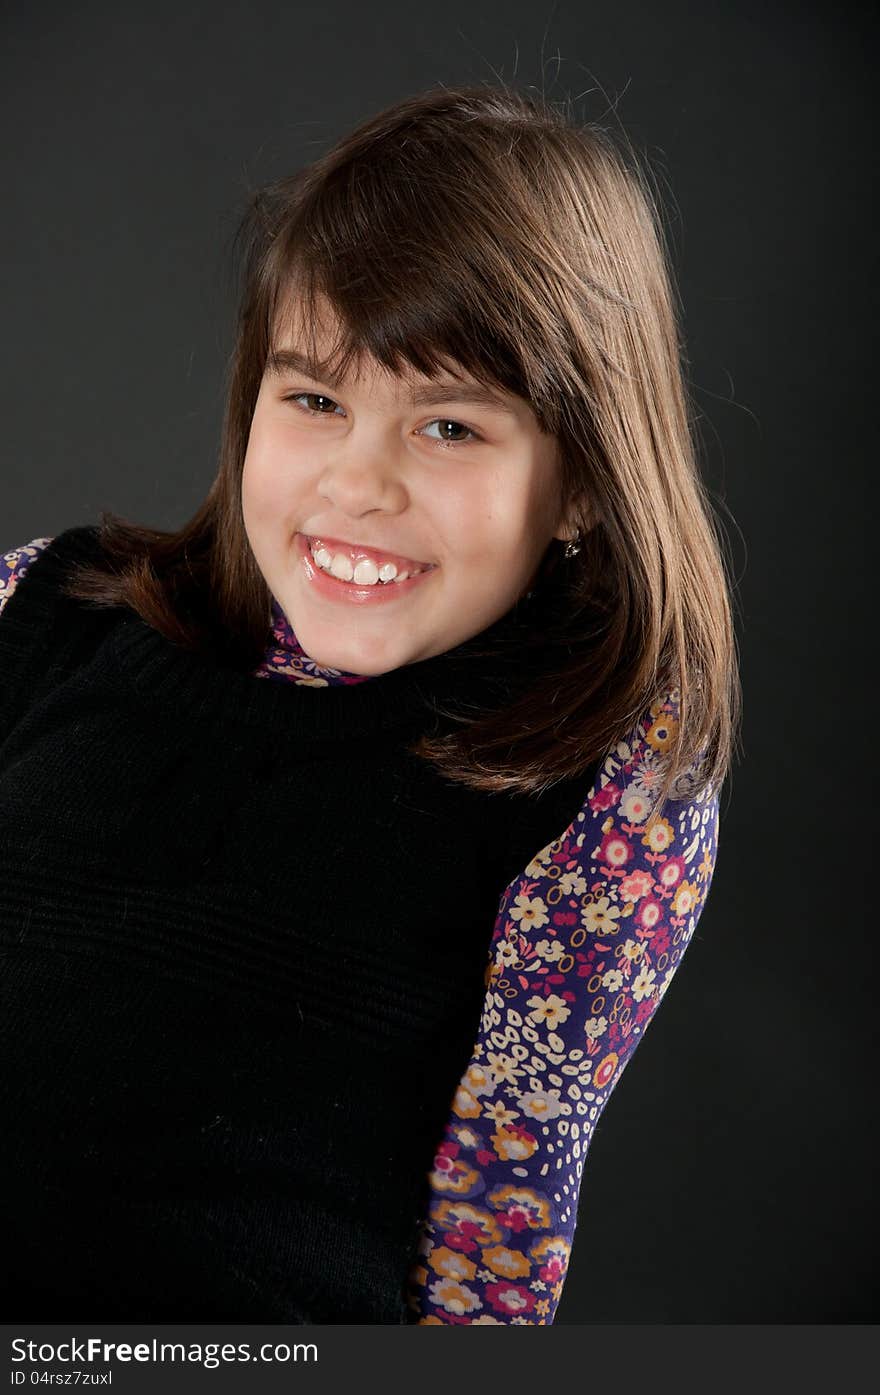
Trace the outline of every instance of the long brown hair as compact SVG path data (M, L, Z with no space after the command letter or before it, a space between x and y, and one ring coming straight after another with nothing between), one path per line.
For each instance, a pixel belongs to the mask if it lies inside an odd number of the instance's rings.
M517 661L528 664L521 625L555 658L512 703L473 714L453 733L424 735L413 749L451 779L481 790L539 792L564 777L575 776L626 738L648 709L656 715L665 772L653 815L684 778L692 795L720 786L730 765L741 697L724 555L690 434L677 306L659 207L639 161L598 125L577 122L542 98L495 84L436 89L405 99L369 119L313 163L251 195L236 238L241 276L236 342L231 356L217 475L196 514L176 532L160 532L102 511L99 531L107 566L79 570L66 584L67 593L102 604L128 606L172 641L189 648L210 647L249 669L257 666L268 642L271 596L251 550L241 515L241 477L252 414L277 327L293 287L307 326L328 303L341 330L333 370L341 375L367 354L395 373L410 367L430 377L450 364L523 397L558 444L563 492L582 537L581 551L569 559L554 538L534 584L540 610L525 608L515 639ZM671 692L676 712L662 707Z

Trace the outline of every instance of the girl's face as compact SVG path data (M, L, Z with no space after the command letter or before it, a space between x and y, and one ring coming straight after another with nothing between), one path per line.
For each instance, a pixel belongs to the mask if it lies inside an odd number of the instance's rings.
M367 375L341 383L315 377L295 367L296 345L287 334L275 344L276 355L289 354L280 376L267 365L252 420L241 482L244 525L258 566L306 653L319 665L362 675L376 675L443 653L486 629L509 610L528 587L552 538L572 535L561 516L556 440L542 434L526 401L500 392L497 405L473 399L476 382L395 377L376 364ZM325 544L322 559L350 582L321 570L306 539ZM431 568L405 582L384 579L418 566Z

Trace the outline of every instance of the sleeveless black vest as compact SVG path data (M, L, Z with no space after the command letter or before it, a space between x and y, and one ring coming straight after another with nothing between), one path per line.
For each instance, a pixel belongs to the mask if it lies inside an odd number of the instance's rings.
M466 696L453 653L351 686L317 687L261 679L177 648L126 608L103 609L62 596L58 586L68 559L97 555L96 527L61 532L30 566L0 616L0 1181L6 1211L2 1304L8 1320L412 1322L403 1289L427 1203L427 1173L479 1030L492 932L504 889L577 815L597 768L537 796L482 795L454 784L403 748L433 717L432 701Z

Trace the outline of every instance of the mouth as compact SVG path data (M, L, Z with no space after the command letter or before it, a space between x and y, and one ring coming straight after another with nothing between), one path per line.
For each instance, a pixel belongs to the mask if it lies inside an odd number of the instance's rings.
M295 550L307 584L315 594L328 599L364 605L381 604L408 597L439 569L438 565L418 563L394 554L347 544L337 544L331 548L333 540L296 534Z
M376 568L383 582L389 580L400 574L412 575L416 572L431 569L435 564L411 558L395 552L365 544L349 542L325 535L304 535L309 543L313 554L324 569L330 571L340 579L348 581L353 579L352 575L361 563L370 564ZM364 581L366 576L356 576L355 580ZM371 580L370 565L365 570Z

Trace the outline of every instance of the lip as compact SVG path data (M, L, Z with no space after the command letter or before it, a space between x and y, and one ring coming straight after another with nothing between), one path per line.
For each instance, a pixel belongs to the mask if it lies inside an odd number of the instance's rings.
M308 537L298 532L295 539L295 550L301 561L307 584L321 596L333 600L360 605L379 605L401 599L427 580L438 568L434 566L402 582L361 586L340 580L319 568L312 557Z

